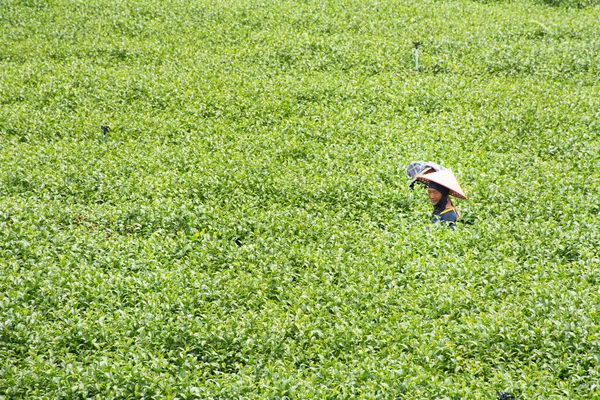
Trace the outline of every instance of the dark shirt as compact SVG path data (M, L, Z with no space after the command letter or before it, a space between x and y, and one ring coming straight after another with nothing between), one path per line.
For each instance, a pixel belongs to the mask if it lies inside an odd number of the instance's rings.
M454 230L456 226L456 222L458 217L454 209L448 208L439 214L432 214L431 219L432 223L440 222L447 225L451 227L450 228Z

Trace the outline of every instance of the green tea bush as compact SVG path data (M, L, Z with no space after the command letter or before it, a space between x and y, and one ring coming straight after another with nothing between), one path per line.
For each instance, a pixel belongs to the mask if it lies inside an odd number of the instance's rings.
M324 1L142 1L0 0L0 398L319 398L490 399L502 392L517 398L595 398L600 396L599 252L599 99L600 9L594 1ZM423 189L408 190L405 168L413 160L432 160L452 168L470 200L456 202L462 217L455 232L429 223L430 207ZM419 70L415 72L414 41L421 41Z

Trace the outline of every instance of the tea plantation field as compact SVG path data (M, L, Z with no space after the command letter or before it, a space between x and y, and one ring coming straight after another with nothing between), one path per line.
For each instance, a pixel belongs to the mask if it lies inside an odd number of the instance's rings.
M189 0L0 0L0 399L241 399L600 399L600 3L595 0L421 0ZM408 190L405 169L414 160L435 161L452 169L470 199L455 201L462 217L455 232L429 224L431 208L423 188ZM415 71L414 45L420 40L419 71Z

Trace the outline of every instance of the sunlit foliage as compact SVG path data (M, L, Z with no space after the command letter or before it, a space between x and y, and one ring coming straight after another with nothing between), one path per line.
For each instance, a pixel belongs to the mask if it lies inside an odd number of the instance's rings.
M492 399L500 392L522 399L600 398L600 274L598 249L600 241L600 6L594 0L468 1L344 1L0 0L0 398L249 398ZM456 202L463 219L455 232L430 225L426 193L406 189L405 167L414 160L430 160L451 167L470 199ZM414 69L414 41L421 41L419 72Z

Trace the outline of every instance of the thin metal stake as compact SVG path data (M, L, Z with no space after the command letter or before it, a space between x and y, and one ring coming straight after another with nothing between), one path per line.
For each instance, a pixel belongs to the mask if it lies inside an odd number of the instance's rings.
M419 47L421 44L421 42L417 41L418 42L414 42L415 50L415 71L418 71L419 69Z
M103 132L103 140L105 143L107 134L110 130L110 127L105 125L103 125L100 127Z

